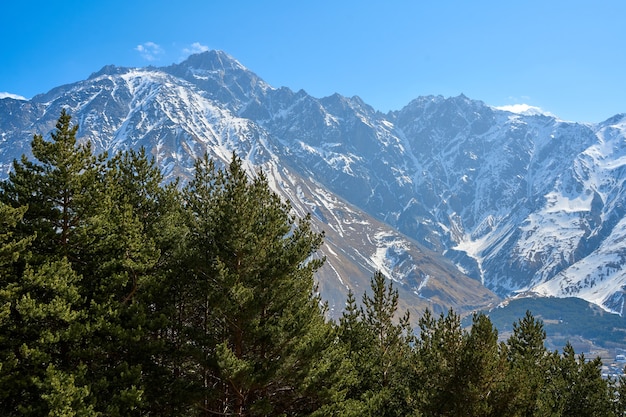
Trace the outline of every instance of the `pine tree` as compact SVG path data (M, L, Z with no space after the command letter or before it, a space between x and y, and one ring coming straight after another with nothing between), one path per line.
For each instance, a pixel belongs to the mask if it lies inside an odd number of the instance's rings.
M416 353L414 361L414 368L415 376L412 389L418 397L420 404L418 408L424 415L433 416L454 416L460 413L464 404L463 392L462 369L461 370L465 337L461 327L460 317L450 309L446 315L442 314L436 319L428 310L419 320L420 334L416 347Z
M461 400L458 415L493 416L501 416L503 412L503 384L506 373L506 350L504 346L498 343L498 333L491 321L485 314L476 313L473 317L471 329L465 333L463 346L460 358L460 370L458 390Z
M16 398L14 389L19 385L24 385L23 381L16 381L17 373L21 364L15 352L18 346L19 339L15 339L11 333L15 327L13 322L15 313L16 302L20 295L21 289L18 280L19 273L15 271L15 263L24 255L28 245L34 236L18 240L14 239L15 226L21 219L27 208L12 208L0 202L0 402L3 414L10 415L11 410L15 409L15 405L9 407L8 402Z
M365 324L374 333L377 354L379 374L377 379L382 387L386 387L390 385L393 375L392 367L401 361L412 335L412 330L409 323L410 319L408 312L399 319L399 323L395 324L395 316L398 310L398 291L394 289L391 280L387 286L385 275L378 271L371 280L372 296L365 294L363 298Z
M152 415L176 415L181 413L187 401L188 385L177 370L184 348L183 344L174 342L175 337L173 333L177 301L180 297L180 281L187 273L182 261L187 228L184 223L181 195L175 182L165 185L161 171L143 148L138 151L131 150L116 154L108 163L105 178L107 203L96 228L92 233L100 236L98 245L94 246L94 258L98 259L103 253L108 260L105 264L98 261L94 264L102 277L115 276L119 278L117 285L109 291L101 291L102 294L118 294L108 302L122 302L118 321L127 336L110 348L118 350L132 368L142 388L140 402L143 408ZM122 340L126 342L126 347L120 346Z
M554 355L557 361L558 373L554 372L548 388L553 406L555 412L564 417L578 417L605 416L609 417L613 415L613 406L609 382L602 378L601 371L602 362L599 357L589 361L582 354L577 357L571 344L568 342L564 348L562 355Z
M315 406L307 394L307 380L322 348L326 331L320 299L314 294L313 274L322 261L310 259L322 242L322 236L313 232L308 217L298 221L291 213L291 207L270 190L265 176L261 173L249 180L239 158L234 155L227 170L217 170L207 157L197 163L194 181L184 190L190 214L190 253L195 257L189 260L194 279L187 284L200 291L187 291L191 299L183 301L191 315L180 324L195 323L194 329L181 329L182 334L189 333L198 350L195 355L202 393L197 406L208 413L230 413L234 415L275 415L301 412Z
M76 354L89 336L85 325L87 315L81 291L82 277L74 270L67 258L72 258L78 263L80 249L75 234L88 217L90 190L96 180L99 161L91 155L89 146L78 147L78 153L74 155L76 127L71 127L69 114L62 112L51 142L45 142L41 136L35 135L32 146L37 162L31 162L24 156L21 163L16 161L8 180L1 184L0 203L3 224L1 257L0 296L2 304L2 318L0 322L0 350L2 358L0 377L3 415L92 415L91 392L88 381L84 377L84 365ZM15 241L5 241L12 236Z
M381 272L376 272L371 280L371 294L363 294L362 306L358 308L353 293L349 292L347 302L338 327L338 337L339 347L345 353L341 366L341 377L334 381L335 390L342 393L340 400L333 407L325 407L335 415L348 416L364 415L391 416L408 415L412 410L413 405L408 391L407 376L411 351L410 345L413 335L409 322L408 313L398 319L398 292Z
M542 322L535 319L531 312L527 311L524 317L513 324L513 333L507 341L509 368L507 372L506 389L510 398L508 414L515 416L526 416L543 415L552 405L546 401L545 390L550 354L545 347L544 342L546 337L546 333Z
M373 335L374 343L373 355L375 375L375 388L368 400L370 412L381 416L386 415L406 415L410 407L405 381L410 349L409 346L413 333L409 323L410 319L408 312L397 320L396 316L398 309L398 291L394 289L392 281L388 283L384 275L378 270L371 281L372 295L364 294L363 299L363 319L366 326Z
M97 201L101 190L100 186L106 155L94 156L90 144L77 144L76 135L79 126L71 124L71 116L63 109L54 130L51 134L51 141L45 141L41 135L35 135L32 144L32 151L35 161L30 161L24 155L20 162L14 161L13 169L7 181L3 182L0 187L2 201L14 207L27 206L21 225L23 235L28 236L37 233L37 239L32 248L35 257L54 256L58 259L66 257L75 265L84 261L80 252L85 243L76 240L76 233L93 213L97 213Z
M333 333L328 340L332 341L324 355L324 359L329 362L328 372L324 377L324 387L328 392L327 400L311 415L317 417L324 417L329 415L346 417L367 415L367 409L365 401L363 401L362 394L368 390L369 385L373 378L369 377L373 372L371 351L374 345L373 333L367 329L362 319L362 311L357 304L354 294L350 289L347 296L346 305L338 324L333 326Z
M21 205L28 207L16 228L16 235L25 238L33 237L27 264L22 261L14 266L14 290L10 297L15 306L31 306L27 311L14 308L6 329L15 343L33 346L28 352L43 352L39 371L44 376L38 377L39 397L60 404L57 395L68 395L70 391L87 397L75 401L90 409L110 415L131 415L142 403L142 377L137 348L145 336L145 322L142 308L136 301L137 290L147 278L158 252L144 232L144 226L134 206L124 199L114 181L105 182L105 155L93 156L89 144L81 145L76 142L77 126L71 126L71 117L63 110L49 143L36 134L32 143L35 162L23 157L21 162L15 162L14 170L1 187L0 199L14 207ZM46 344L37 338L37 333L46 334L48 328L59 331L48 338L55 342ZM28 331L10 330L22 328L24 320L32 320ZM47 363L45 373L40 367Z
M42 265L37 272L29 267L14 281L3 287L0 293L4 305L9 307L0 325L0 354L2 358L2 367L0 371L0 400L2 415L94 415L91 403L91 390L84 374L85 366L75 354L86 338L85 315L79 290L80 277L75 274L66 260Z

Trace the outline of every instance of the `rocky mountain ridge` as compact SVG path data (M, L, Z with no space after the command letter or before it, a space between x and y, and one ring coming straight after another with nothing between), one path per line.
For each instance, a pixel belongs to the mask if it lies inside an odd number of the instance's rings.
M27 101L0 99L0 169L5 175L13 159L27 152L33 133L48 134L62 108L67 108L80 128L79 139L92 141L98 151L115 151L143 146L150 151L169 178L189 176L194 159L206 151L224 163L234 151L243 158L251 172L263 168L275 190L290 200L298 214L311 212L317 225L327 233L323 253L329 260L320 277L321 290L333 308L341 309L347 287L362 293L375 269L382 269L401 289L403 306L419 313L426 305L437 312L451 307L466 312L497 303L499 298L531 293L543 296L578 296L614 312L622 314L625 257L624 182L626 116L618 115L596 125L565 122L544 114L523 115L497 109L466 97L419 97L400 110L383 115L357 97L348 98L337 94L323 98L271 86L224 52L212 51L192 56L180 64L159 68L121 68L109 65L83 81L60 87Z

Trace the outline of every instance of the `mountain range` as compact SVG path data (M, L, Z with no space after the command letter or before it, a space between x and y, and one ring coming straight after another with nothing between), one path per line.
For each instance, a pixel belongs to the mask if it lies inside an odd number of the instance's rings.
M327 259L318 276L321 293L335 316L342 308L349 288L359 295L368 288L373 271L382 270L400 292L401 306L419 316L426 306L436 313L452 308L461 313L488 308L513 297L579 297L612 313L623 314L626 277L626 115L617 115L597 124L569 122L534 110L518 113L493 107L462 95L455 97L430 96L416 98L401 109L382 114L355 96L312 97L304 91L273 87L223 51L207 51L167 67L125 68L108 65L85 80L58 87L27 100L9 97L0 99L0 176L6 177L14 159L29 153L33 134L49 135L63 107L79 126L78 140L91 141L97 153L146 147L168 179L189 179L195 159L207 152L218 162L227 163L235 151L251 174L263 170L274 190L290 202L298 215L311 214L316 227L325 232L325 243L319 254Z

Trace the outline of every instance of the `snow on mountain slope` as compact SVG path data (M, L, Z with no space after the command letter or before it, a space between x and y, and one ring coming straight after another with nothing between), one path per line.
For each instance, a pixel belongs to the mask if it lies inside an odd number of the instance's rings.
M321 287L337 307L348 288L365 288L374 269L381 269L400 286L405 306L451 307L468 310L496 299L484 286L505 297L526 293L582 297L610 311L622 313L626 243L624 239L626 134L624 114L595 125L566 122L533 108L496 108L466 97L419 97L400 110L383 115L356 97L310 97L306 92L272 87L227 54L211 50L169 67L132 69L107 66L84 81L61 87L29 100L0 99L0 167L5 174L13 158L26 151L32 133L49 133L62 107L67 107L79 124L81 139L93 141L99 150L115 151L145 145L169 177L188 175L194 159L206 151L225 163L234 149L245 160L249 170L264 169L275 190L290 200L300 215L310 211L318 227L327 233L323 252L328 258Z
M264 170L276 190L292 202L294 208L301 217L311 212L313 224L325 233L325 242L319 254L326 257L326 263L319 273L320 290L329 303L332 315L336 317L343 307L348 289L359 295L368 290L373 272L378 270L394 281L400 293L400 309L410 311L413 318L420 317L426 307L436 313L443 313L452 307L462 313L498 303L498 298L478 282L462 274L447 261L396 230L354 207L310 178L305 178L293 173L287 167L265 166Z
M556 277L572 263L590 254L599 244L599 238L590 231L609 227L597 213L603 202L596 190L580 181L586 165L581 156L599 141L592 126L561 121L543 114L523 115L495 109L462 96L454 98L428 97L417 99L401 111L385 116L352 99L335 96L323 99L301 96L264 125L280 138L301 171L313 175L334 191L368 212L456 262L458 268L504 296L517 294ZM303 113L309 114L305 120L294 116Z
M598 126L596 133L598 141L579 155L574 164L574 175L581 185L581 192L577 201L572 204L570 212L586 213L588 218L593 218L594 222L588 222L585 228L578 227L579 246L584 246L586 242L598 242L586 256L573 257L571 264L567 268L531 290L543 295L576 296L605 307L605 309L622 314L624 303L624 289L626 289L626 272L624 268L626 257L626 223L624 217L624 206L626 202L624 173L626 173L626 117L622 115L606 121ZM568 212L564 208L559 211L564 215ZM577 228L575 223L571 228ZM577 220L572 217L571 221Z
M334 193L315 179L313 170L306 175L294 168L288 156L295 149L284 138L276 135L267 128L271 119L300 124L307 117L289 111L300 104L316 102L304 94L274 89L260 81L246 90L247 83L258 79L224 54L217 53L199 60L207 67L196 68L187 63L165 69L105 67L87 80L57 88L32 100L39 111L34 115L27 109L16 119L19 126L7 126L1 133L6 142L28 144L33 133L48 135L62 108L66 108L79 126L79 140L92 141L97 152L106 151L110 153L143 146L152 154L168 178L179 177L188 178L196 158L207 152L222 163L229 161L234 150L243 160L251 174L262 169L273 189L290 201L298 215L312 213L314 225L326 233L326 242L320 253L328 260L318 276L323 297L329 301L333 314L340 314L349 288L360 294L369 288L369 280L377 269L383 270L395 281L402 295L401 309L411 311L416 319L427 306L438 313L453 308L461 312L495 303L499 299L479 283L463 275L444 259L424 248L392 227L372 217ZM333 145L320 144L319 149L324 151L322 159L335 168L344 169L351 156L331 150ZM240 115L250 110L250 102L273 102L258 122ZM341 121L325 114L328 125L341 126ZM369 124L367 117L361 116L358 123ZM191 80L172 75L178 72ZM8 166L12 158L2 158Z

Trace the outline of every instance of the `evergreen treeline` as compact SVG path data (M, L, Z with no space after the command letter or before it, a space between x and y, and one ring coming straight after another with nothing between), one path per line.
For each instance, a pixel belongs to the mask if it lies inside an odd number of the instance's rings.
M289 205L272 193L262 172L250 180L236 155L226 169L218 169L207 156L197 162L193 179L182 189L177 182L164 186L162 174L145 152L130 151L114 155L94 155L90 145L77 145L70 116L63 110L49 141L36 134L32 143L33 160L23 157L0 187L0 416L621 416L626 409L621 391L625 384L600 378L600 359L588 360L567 345L562 353L546 351L544 327L529 313L516 323L508 342L498 342L497 332L487 316L477 313L469 330L464 330L455 312L435 317L427 311L414 332L407 316L398 317L398 291L378 272L360 303L351 292L339 322L327 321L325 306L316 293L313 276L323 262L314 256L324 237L311 230L310 218L295 219Z

